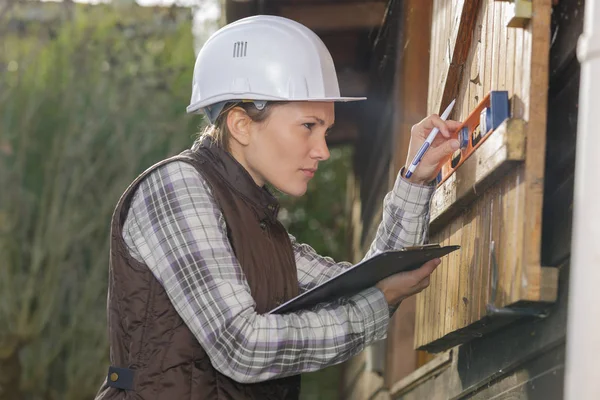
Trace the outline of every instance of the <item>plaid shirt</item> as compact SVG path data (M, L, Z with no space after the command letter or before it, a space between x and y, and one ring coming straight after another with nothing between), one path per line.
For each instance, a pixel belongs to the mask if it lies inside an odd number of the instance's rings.
M373 287L354 296L316 309L282 315L258 315L246 280L226 235L226 222L204 178L190 165L184 162L172 162L152 172L140 185L134 196L123 230L124 239L132 256L147 265L164 287L175 308L207 353L215 369L239 382L250 383L313 371L345 361L373 342L385 338L390 314L382 292ZM383 220L377 231L376 237L365 257L370 257L381 251L423 243L426 238L429 218L429 202L434 188L413 185L399 177L392 192L387 194L384 201ZM351 265L318 255L309 245L299 243L290 235L297 266L300 291L305 291L323 282Z

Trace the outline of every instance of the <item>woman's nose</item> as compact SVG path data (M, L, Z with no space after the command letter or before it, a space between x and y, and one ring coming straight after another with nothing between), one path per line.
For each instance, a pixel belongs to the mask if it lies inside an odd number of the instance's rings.
M311 154L312 158L316 159L320 161L326 161L330 156L330 154L325 137L324 136L317 139L312 149Z

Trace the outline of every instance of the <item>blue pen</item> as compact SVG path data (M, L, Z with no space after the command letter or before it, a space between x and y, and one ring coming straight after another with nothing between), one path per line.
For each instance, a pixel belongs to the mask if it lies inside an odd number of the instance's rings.
M405 178L410 178L413 174L417 166L426 152L433 142L437 135L439 131L438 127L434 127L417 153L405 174ZM445 110L441 116L442 120L446 121L450 114L456 101L455 98Z

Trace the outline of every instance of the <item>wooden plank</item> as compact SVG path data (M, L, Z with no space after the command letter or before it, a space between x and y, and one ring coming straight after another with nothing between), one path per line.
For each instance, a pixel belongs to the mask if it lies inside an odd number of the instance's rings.
M492 69L494 61L493 56L493 42L495 34L494 29L494 4L493 0L488 0L488 5L486 18L487 18L485 29L487 33L486 40L486 56L484 65L485 73L483 85L484 89L484 93L488 93L491 89L492 75Z
M488 46L488 37L490 33L488 31L488 21L489 1L485 0L483 3L482 11L480 12L481 16L481 41L479 57L479 78L481 89L483 96L478 100L477 104L482 100L486 93L486 88L485 84L486 80L486 77L489 73L485 67L487 62Z
M476 107L480 100L483 99L483 91L481 86L480 65L480 58L482 35L482 12L478 12L476 21L473 28L474 32L468 59L465 68L465 72L461 86L465 88L464 100L463 102L464 106L460 114L460 120L462 121L467 118L471 110Z
M432 48L430 60L430 75L428 97L428 113L436 113L435 102L441 95L445 77L445 70L449 62L448 52L449 48L448 24L451 2L440 0L434 0L433 12L432 31Z
M333 31L363 29L368 29L380 26L384 19L387 2L383 1L363 3L362 2L330 4L305 4L283 5L278 9L278 15L297 21L315 31Z
M450 2L443 0L433 0L432 26L430 68L428 98L428 113L435 113L437 110L434 101L439 98L438 92L443 88L445 76L445 71L448 62L446 58L447 50L449 45L448 41L447 22L447 12Z
M523 65L519 67L522 69L521 95L523 99L528 100L523 102L523 120L530 120L530 106L532 99L530 95L530 91L532 66L531 64L532 58L532 50L531 32L527 30L523 30L523 48L522 61ZM547 80L546 82L546 88L547 86Z
M451 310L447 307L451 307L454 303L453 299L449 298L451 295L452 280L451 279L454 275L449 271L449 267L448 258L444 257L441 264L438 268L443 273L444 277L442 280L445 284L445 285L441 291L436 293L438 297L442 297L444 305L444 314L439 324L442 329L442 333L449 326L452 320L451 314ZM443 244L445 245L447 243L447 239ZM429 301L433 301L431 298Z
M425 342L424 336L423 338L425 327L425 318L424 320L425 312L425 308L424 295L421 293L416 295L417 306L416 307L416 324L415 335L413 341L415 349L419 347ZM418 355L417 366L419 366L421 362Z
M471 108L472 98L477 93L478 67L478 51L480 40L480 31L478 28L478 21L476 21L473 27L473 36L467 58L464 68L462 84L459 87L459 91L457 99L458 106L455 106L455 111L451 114L451 118L457 120L461 121L468 116L468 112ZM477 13L477 19L479 20L480 13Z
M449 255L449 268L455 269L458 274L458 296L455 300L455 306L457 309L457 316L456 320L458 324L458 329L464 327L467 322L468 318L466 311L465 303L464 299L468 299L468 281L469 279L468 272L465 268L465 262L468 255L467 251L462 251ZM450 243L460 243L465 244L464 239L469 240L469 238L464 230L464 221L460 220L457 220L452 223L452 232L450 238Z
M460 17L460 22L454 26L454 31L449 35L451 54L452 54L449 67L446 72L443 82L443 91L441 96L437 102L435 107L440 114L446 106L457 96L464 66L467 58L470 47L473 34L473 27L479 7L480 0L463 0L463 4Z
M527 110L529 111L525 168L525 213L527 217L525 221L523 242L524 246L523 263L524 269L521 276L523 281L521 298L535 300L539 299L541 290L541 271L540 267L542 213L546 139L547 104L548 96L548 64L550 41L551 0L533 0L533 13L536 17L531 20L529 40L532 39L530 57L524 59L531 61L531 69L529 73L528 85L530 95Z
M502 235L500 239L503 248L500 254L503 258L503 262L500 273L502 274L501 280L505 289L500 292L503 295L499 298L500 304L508 304L512 303L512 294L515 293L515 272L518 267L518 259L517 255L521 253L521 245L522 241L518 240L519 236L518 232L522 231L519 221L519 217L524 214L519 209L524 199L519 198L520 190L519 182L512 181L513 184L508 187L505 193L503 200L504 211Z
M499 59L504 56L499 51L501 35L501 28L503 25L501 17L501 3L494 1L490 5L490 9L492 12L493 30L492 43L492 51L491 55L493 62L487 66L491 71L490 90L497 90L498 87Z
M455 304L455 298L449 298L444 295L447 286L442 286L448 284L448 276L457 273L454 271L450 270L451 266L450 257L445 257L442 265L438 269L440 274L445 273L445 280L440 280L441 286L437 288L430 300L438 306L442 311L442 303L444 307L448 303ZM443 309L444 313L441 313L437 328L433 327L432 331L436 334L434 337L438 337L439 334L444 332L446 328L445 322L447 322L446 315L444 314L447 309ZM452 238L452 227L448 226L447 229L447 234L445 238L442 242L445 245L451 244Z
M525 160L525 145L526 141L525 132L526 123L522 120L508 119L498 127L473 155L466 160L436 191L431 201L431 224L433 229L445 223L460 211L477 196L484 191L500 177L517 162Z
M440 284L438 288L436 293L436 297L440 299L439 304L440 315L438 320L436 336L443 335L445 330L446 325L445 325L447 313L447 301L446 290L448 283L448 275L451 273L447 267L442 266L442 268L438 268L435 273L439 275L439 280ZM444 264L447 264L447 260L443 260Z
M465 305L467 314L470 322L477 317L478 310L477 307L477 302L480 296L481 283L473 278L477 274L480 267L478 263L474 262L477 256L478 246L475 240L469 240L469 245L472 249L473 257L465 257L464 263L468 279L468 294ZM478 220L473 212L471 211L465 214L465 223L467 224L469 233L464 237L471 238L477 235L478 224Z
M510 259L513 254L509 254L511 238L514 238L516 231L509 230L514 227L509 223L515 218L522 218L522 214L517 213L519 202L510 194L514 194L513 187L514 181L508 181L507 185L503 185L499 194L498 202L501 209L501 218L498 222L498 228L497 236L498 250L496 255L498 262L498 287L496 300L498 304L506 304L511 295L512 282L507 277L513 275L518 265L510 263ZM520 252L520 243L518 243L518 249L513 249L514 252ZM517 230L520 230L517 223Z
M481 281L476 278L479 276L481 269L481 265L478 261L481 249L480 240L478 235L480 227L479 224L480 220L476 217L479 207L473 209L464 217L468 219L475 239L471 241L473 248L473 255L468 262L469 264L469 275L472 287L472 293L470 297L470 308L469 313L471 316L471 320L478 320L480 317L479 304L484 286Z
M456 318L457 311L455 306L458 295L458 271L451 269L451 265L449 257L444 257L441 264L438 268L442 268L446 273L446 287L436 294L439 297L443 297L445 306L445 314L443 318L443 332L453 329ZM449 225L445 229L444 240L441 242L445 245L450 243L451 229ZM434 299L430 298L424 301L435 301Z
M553 267L542 267L541 275L540 296L540 301L553 303L557 301L558 297L558 288L559 268Z
M470 267L470 275L473 289L470 300L470 312L471 318L477 320L480 316L480 302L482 295L482 293L485 289L485 284L480 279L482 267L480 261L482 246L482 237L480 236L481 226L481 220L476 217L480 214L482 205L477 203L475 206L470 208L468 213L465 214L465 219L468 220L471 225L474 238L472 243L473 247L473 256L469 259Z
M523 97L522 86L523 77L529 68L522 63L524 50L524 45L523 41L524 33L523 29L514 29L516 38L515 43L515 57L513 61L514 79L514 86L512 102L512 112L511 114L513 118L517 118L524 119L525 115L524 106L525 98Z
M433 317L433 301L425 301L425 316L426 314L425 321L425 343L430 342L433 338L434 335L431 334L431 330L435 327L436 323ZM431 299L435 297L435 293L430 286L422 292L427 296L427 298Z
M413 389L424 381L436 374L440 373L449 366L452 360L452 350L438 355L422 367L418 369L393 385L390 390L390 395L394 398L401 396L404 393L408 392Z
M479 306L478 312L482 316L486 315L487 311L487 305L490 298L490 278L491 254L490 249L492 240L492 218L486 217L493 214L494 209L494 205L493 201L482 201L478 203L482 210L481 216L481 229L478 237L482 238L478 253L479 257L478 259L480 267L480 281L483 289L480 291ZM493 195L491 191L489 197Z
M505 65L506 73L506 79L505 86L508 91L510 97L514 96L514 85L515 65L516 29L507 29L507 45L506 56L503 61ZM506 8L509 5L505 5Z
M502 23L498 25L500 25L499 43L499 50L498 52L499 56L497 60L498 69L497 86L496 85L497 90L506 90L506 64L505 60L507 56L507 39L508 41L507 27ZM498 9L498 14L497 21L503 21L505 15L506 15L505 11L507 7L507 3L501 2L495 2L495 4Z
M431 309L431 321L433 322L430 326L429 332L431 338L435 338L438 333L438 331L440 324L440 316L439 301L430 301ZM440 278L441 270L437 269L430 275L430 288L429 288L433 298L438 298L438 295L441 291L441 280Z

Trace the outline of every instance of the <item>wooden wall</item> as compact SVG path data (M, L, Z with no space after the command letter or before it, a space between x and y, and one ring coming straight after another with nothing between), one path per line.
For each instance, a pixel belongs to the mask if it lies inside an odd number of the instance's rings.
M577 39L582 30L584 2L577 0L563 0L553 9L551 29L553 40L549 56L549 77L546 155L541 256L543 265L556 265L560 269L557 302L548 308L548 317L543 319L524 319L504 327L493 334L481 336L438 356L430 363L416 371L407 379L397 382L390 390L391 398L406 400L429 399L502 399L557 400L563 398L564 360L568 306L569 264L572 217L573 185L579 90L579 66L575 54Z
M456 1L434 0L428 102L429 112L439 112L455 97L458 102L451 117L463 121L490 90L508 90L510 98L513 123L506 126L506 137L515 137L523 143L525 160L511 168L488 187L473 189L472 201L445 212L443 221L435 207L452 197L450 192L460 186L472 188L469 182L486 166L483 162L468 168L466 164L456 172L456 181L445 183L437 192L432 205L431 242L461 245L461 250L443 259L441 267L433 274L430 287L417 297L416 347L436 351L443 350L485 333L504 320L489 317L487 309L488 302L499 308L531 302L553 302L556 297L557 269L543 268L540 261L547 94L548 82L548 53L550 41L551 0L533 0L534 16L526 28L507 28L505 21L510 3L491 0L466 0ZM494 259L498 267L497 295L493 298L491 287Z
M529 319L519 320L490 333L467 332L469 342L437 355L423 356L423 352L407 353L406 342L411 335L411 324L401 318L410 318L410 306L404 309L404 316L395 315L388 334L386 367L382 377L367 368L369 353L365 352L347 364L341 398L357 399L376 398L412 399L491 398L525 398L550 400L562 398L562 381L564 370L565 323L567 315L568 265L573 187L574 149L576 129L579 72L574 48L582 27L584 3L579 0L561 0L552 13L552 24L548 12L537 28L551 35L552 41L544 48L535 50L531 47L533 35L531 25L525 30L503 28L500 23L507 10L508 4L480 0L471 26L473 36L464 55L459 48L446 54L454 73L440 79L444 87L437 95L461 98L452 118L461 120L489 89L505 88L510 91L513 116L527 120L545 134L544 145L538 144L542 160L530 157L542 177L533 193L539 196L538 221L537 251L531 251L538 259L533 267L552 266L560 279L557 302L548 308L549 316L543 320ZM422 59L399 52L394 87L396 109L393 122L394 147L389 175L404 164L407 139L405 131L428 112L438 112L448 102L431 103L426 99L421 112L409 102L416 87L434 79L433 68L424 68ZM472 214L493 212L489 206L485 210L483 203L508 206L507 199L521 196L527 165L523 162L520 170L516 169L509 173L506 182L498 182L489 188L489 193L449 219L454 222L433 225L432 240L460 240L467 251L475 251L476 243L452 235L452 223L456 230L467 227L472 238L482 226ZM479 301L465 308L473 312L484 303L489 289L489 266L478 271L482 276L471 277L470 270L457 263L459 272L455 277L451 300L456 306L464 302L458 293L475 293L477 283L481 284ZM447 315L462 316L464 324L468 324L470 313L438 303L435 315L443 315L444 325L430 312L425 315L421 296L417 324L423 324L423 316L427 315L432 326L437 326L439 336L454 323ZM360 191L354 187L355 249L358 255L369 237L362 225ZM510 237L506 233L509 221L503 219L485 229L504 241L500 257L510 261ZM515 268L504 276L499 297L510 300L509 281L520 272ZM528 74L518 67L518 60L526 60L525 46L530 46L530 58L539 53ZM445 10L448 14L467 21L470 15L459 14L456 7L475 4L464 0ZM398 44L409 50L412 42L403 35L412 21L403 20ZM447 290L448 275L435 274L434 280L438 291ZM550 74L549 90L531 91L532 80L538 84L545 81L548 89L548 70ZM488 37L483 24L494 25L499 32L506 32L504 44L494 29ZM372 174L363 173L357 168L357 178L374 179ZM486 57L505 61L494 66ZM432 44L441 33L432 30ZM545 67L546 72L536 75L535 69ZM410 372L416 356L418 369ZM366 157L378 157L375 148ZM529 80L529 89L523 88L525 79ZM549 2L539 2L550 11ZM512 257L524 259L523 253ZM513 52L512 65L508 60ZM451 267L446 263L440 269Z

